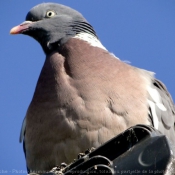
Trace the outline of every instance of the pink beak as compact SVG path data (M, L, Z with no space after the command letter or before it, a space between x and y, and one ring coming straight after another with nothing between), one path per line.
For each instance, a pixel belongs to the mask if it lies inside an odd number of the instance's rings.
M12 28L10 31L10 34L19 34L28 29L31 23L34 23L30 21L26 21L21 24Z

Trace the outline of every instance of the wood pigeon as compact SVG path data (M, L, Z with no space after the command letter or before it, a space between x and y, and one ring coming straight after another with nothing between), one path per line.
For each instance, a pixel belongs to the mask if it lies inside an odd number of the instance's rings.
M69 163L81 152L92 147L96 148L113 137L130 127L139 124L151 125L167 136L172 143L175 144L175 108L171 97L164 84L154 78L154 73L134 67L123 62L116 57L105 48L99 40L96 33L93 28L79 12L66 6L54 3L43 3L34 7L28 12L25 22L11 29L10 34L24 34L32 37L39 42L46 55L46 59L40 74L32 100L28 108L21 130L20 141L24 140L24 147L26 158L27 166L30 171L46 171L63 162Z

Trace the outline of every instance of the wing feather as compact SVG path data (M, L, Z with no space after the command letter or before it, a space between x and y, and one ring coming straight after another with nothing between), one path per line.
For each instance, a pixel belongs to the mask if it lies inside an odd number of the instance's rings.
M149 93L148 99L149 111L151 119L153 122L154 127L159 130L164 134L174 143L175 143L175 107L171 96L167 89L163 83L156 79L154 79L152 80L152 84L148 89L148 95Z

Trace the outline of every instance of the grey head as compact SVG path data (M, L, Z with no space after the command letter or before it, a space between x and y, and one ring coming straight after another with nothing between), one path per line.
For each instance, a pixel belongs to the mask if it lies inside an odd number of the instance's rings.
M19 33L31 36L32 37L38 41L41 45L45 53L47 54L51 52L58 47L65 43L70 38L82 32L88 33L96 37L97 37L95 32L93 28L79 12L69 7L60 4L52 3L42 3L32 8L28 13L26 17L26 21L19 25L11 29L10 33L13 34L19 34Z

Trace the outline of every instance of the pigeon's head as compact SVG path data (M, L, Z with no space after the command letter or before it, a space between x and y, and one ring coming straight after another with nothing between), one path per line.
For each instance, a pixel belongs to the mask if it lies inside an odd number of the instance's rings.
M51 52L55 47L59 47L63 44L70 38L82 32L91 34L95 36L96 37L95 31L94 31L92 27L81 14L77 11L66 6L54 3L42 3L32 8L28 13L26 17L26 21L25 21L21 24L11 29L10 33L13 34L23 34L31 36L39 42L43 48L46 54L47 53Z

